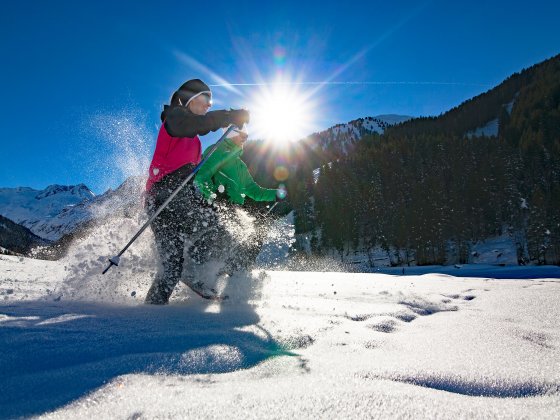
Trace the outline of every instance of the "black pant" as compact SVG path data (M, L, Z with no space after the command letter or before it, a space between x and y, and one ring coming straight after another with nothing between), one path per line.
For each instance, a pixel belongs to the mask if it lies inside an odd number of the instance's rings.
M174 288L182 277L188 279L191 273L183 273L184 257L184 250L187 239L192 241L199 235L198 250L202 255L212 246L206 241L214 241L219 232L219 224L217 215L212 206L206 204L202 196L193 185L189 182L154 220L151 225L154 235L159 258L163 269L158 272L146 297L146 303L159 304L164 304L168 302ZM195 165L186 165L153 185L147 197L146 208L150 217L156 211L192 170ZM200 256L199 261L204 261L205 256Z

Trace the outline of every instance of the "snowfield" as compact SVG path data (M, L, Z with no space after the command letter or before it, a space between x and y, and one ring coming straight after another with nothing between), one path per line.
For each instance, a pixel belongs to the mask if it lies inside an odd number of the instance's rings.
M71 298L63 294L78 272L87 273L87 267L69 271L68 259L56 263L0 255L0 348L1 354L0 417L83 418L529 418L558 418L560 407L560 277L523 280L454 277L446 274L399 275L269 271L233 278L221 286L232 298L221 305L205 303L179 286L172 304L157 308L141 304L145 291L133 273L113 271L111 281L128 284L111 290L123 299L111 303L103 293ZM530 271L539 278L539 268L519 268ZM90 264L103 267L102 260ZM84 284L95 283L84 276Z

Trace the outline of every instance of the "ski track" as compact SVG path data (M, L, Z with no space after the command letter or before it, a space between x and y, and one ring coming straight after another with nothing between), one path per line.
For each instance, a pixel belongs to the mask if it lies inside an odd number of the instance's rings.
M5 274L0 285L0 373L0 419L41 415L46 418L143 418L166 417L197 418L223 417L226 412L230 418L320 418L453 417L555 418L560 406L560 333L558 328L560 279L514 280L470 279L436 275L401 276L366 274L268 271L236 276L220 286L233 300L220 305L199 300L180 286L171 305L156 307L138 304L143 295L137 276L150 277L139 268L125 268L111 279L120 285L96 294L95 287L106 285L89 277L103 262L90 258L77 267L68 262L78 254L62 262L47 262L14 257L0 257L0 267ZM90 294L59 295L60 290L74 289L81 274Z

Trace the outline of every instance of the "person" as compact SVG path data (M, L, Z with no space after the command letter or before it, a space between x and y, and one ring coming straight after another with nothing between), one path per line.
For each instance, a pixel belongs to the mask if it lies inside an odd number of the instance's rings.
M146 185L146 211L151 216L202 160L200 136L233 124L240 127L249 122L249 112L245 109L208 111L212 104L212 94L210 88L201 79L193 79L186 82L172 95L169 105L165 105L161 117L162 124L159 131ZM167 304L174 288L183 275L183 251L188 238L206 229L213 229L217 223L215 212L204 204L204 198L190 182L180 192L154 220L151 225L161 265L146 296L145 302L152 304Z
M220 143L214 152L202 166L195 176L194 183L208 203L213 203L223 218L230 221L235 218L235 209L247 203L247 197L253 202L272 202L283 195L283 191L262 187L255 182L241 156L243 152L243 146L247 138L247 133L235 129L229 136ZM255 231L238 246L232 249L220 273L232 275L234 271L248 268L255 260L259 252L268 228L261 206L251 204L246 207L247 213L255 218ZM200 242L205 242L207 246L223 246L223 239L218 243L214 240L207 240L203 237L192 246L191 250L197 250L189 253L195 262L201 264L210 251ZM208 153L209 147L204 154Z

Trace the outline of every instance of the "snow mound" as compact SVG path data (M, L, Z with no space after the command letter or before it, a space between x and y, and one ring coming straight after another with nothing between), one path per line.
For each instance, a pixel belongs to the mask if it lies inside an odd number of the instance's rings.
M431 315L439 312L448 311L456 311L458 308L455 306L448 306L445 302L439 303L429 301L420 297L415 297L413 296L399 301L399 303L409 308L413 312L419 315Z
M462 395L479 397L502 398L520 398L540 396L550 396L560 394L560 383L557 384L534 380L530 381L519 381L508 378L502 378L488 377L475 381L463 378L459 375L431 374L419 373L413 376L394 375L390 375L386 378L395 381ZM379 377L376 379L383 379L383 377Z

